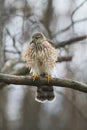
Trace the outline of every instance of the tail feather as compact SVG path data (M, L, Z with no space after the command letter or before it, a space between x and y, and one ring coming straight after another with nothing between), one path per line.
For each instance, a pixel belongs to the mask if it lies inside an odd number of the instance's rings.
M55 97L54 90L53 91L53 86L43 86L41 87L37 87L37 92L35 100L39 102L43 102L42 103L46 101L46 100L51 101L53 101Z
M54 100L55 98L55 96L53 86L47 86L43 88L43 91L46 92L46 99L50 101Z

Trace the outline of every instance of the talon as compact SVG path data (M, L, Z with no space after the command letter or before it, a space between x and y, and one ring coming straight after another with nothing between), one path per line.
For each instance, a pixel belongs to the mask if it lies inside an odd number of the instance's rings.
M39 76L38 74L34 74L32 75L33 81L37 79Z
M48 82L49 83L52 79L51 75L46 74L45 77L47 78Z

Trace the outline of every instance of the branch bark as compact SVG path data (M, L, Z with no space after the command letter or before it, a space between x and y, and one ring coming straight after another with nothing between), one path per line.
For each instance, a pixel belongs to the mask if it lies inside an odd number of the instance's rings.
M80 91L86 93L87 93L87 84L84 84L76 81L65 79L54 78L48 83L47 79L45 78L40 77L34 81L33 80L30 76L18 76L14 75L4 74L0 73L0 80L1 84L3 82L6 84L11 84L22 85L26 85L37 86L38 85L39 86L44 85L62 87L69 88Z
M72 60L72 56L62 56L58 57L58 58L57 62L67 62Z

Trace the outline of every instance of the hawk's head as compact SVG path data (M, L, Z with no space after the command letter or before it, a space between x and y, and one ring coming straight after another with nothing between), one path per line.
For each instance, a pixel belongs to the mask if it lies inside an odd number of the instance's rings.
M32 36L32 40L34 44L35 42L35 45L40 44L42 44L42 42L45 38L45 36L41 33L36 33Z

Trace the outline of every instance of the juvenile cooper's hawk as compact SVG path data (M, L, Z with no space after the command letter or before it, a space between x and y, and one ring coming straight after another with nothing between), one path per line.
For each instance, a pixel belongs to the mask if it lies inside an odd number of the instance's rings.
M23 55L23 58L26 62L28 67L31 68L33 74L33 78L36 78L38 76L45 76L49 79L52 75L53 70L55 66L57 58L57 52L55 48L51 45L45 36L41 33L36 33L32 36L32 40L30 44L26 50L25 51ZM47 100L51 101L53 100L55 96L54 93L53 86L37 86L37 92L36 97L35 99L40 102L43 102Z

